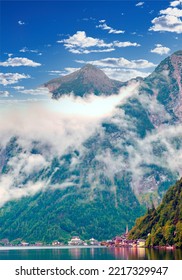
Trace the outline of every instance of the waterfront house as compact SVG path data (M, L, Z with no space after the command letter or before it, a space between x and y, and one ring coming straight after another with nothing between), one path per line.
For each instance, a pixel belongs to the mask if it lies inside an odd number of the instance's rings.
M52 244L52 246L60 246L62 244L58 241L53 241Z
M145 247L145 239L138 239L137 242L137 247Z
M99 245L99 243L96 239L92 238L89 240L89 244L93 246L95 246Z
M22 241L21 244L21 246L29 246L29 243Z
M113 240L115 246L117 247L121 246L123 240L121 236L116 236Z
M69 246L77 246L82 245L85 243L78 237L80 236L76 236L72 237L72 238L68 243Z

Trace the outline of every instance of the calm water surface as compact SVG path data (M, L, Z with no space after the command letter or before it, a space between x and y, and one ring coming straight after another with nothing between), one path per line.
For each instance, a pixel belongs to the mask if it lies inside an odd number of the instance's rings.
M94 248L69 247L64 248L58 247L60 248L41 248L37 249L33 248L29 249L25 248L17 249L0 248L0 260L182 260L182 250L178 249L174 250L168 249L156 249L134 248L105 248L100 247Z

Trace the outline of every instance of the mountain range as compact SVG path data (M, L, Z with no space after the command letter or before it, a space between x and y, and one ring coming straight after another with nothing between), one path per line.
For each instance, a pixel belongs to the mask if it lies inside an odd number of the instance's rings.
M27 145L27 136L17 132L16 135L12 135L4 145L0 144L0 160L1 184L11 181L12 176L17 176L8 191L10 197L2 206L0 210L0 238L8 238L14 240L20 238L30 242L40 241L47 242L54 240L66 241L74 234L86 239L93 237L100 240L107 239L124 232L127 223L130 229L138 217L145 213L147 207L157 206L170 186L180 177L182 168L181 160L182 144L182 109L182 51L178 51L162 61L152 74L146 78L133 80L123 84L117 81L110 80L102 71L91 65L87 65L81 69L67 76L52 80L44 85L52 92L52 97L58 103L63 95L70 94L84 98L91 94L101 98L112 98L113 94L121 98L111 115L104 117L97 125L95 129L89 128L90 134L77 146L77 140L71 142L63 152L56 151L52 156L51 147L56 143L61 148L65 143L57 141L56 134L60 133L59 129L51 138L44 136L45 144L39 135L39 129L30 138ZM36 165L28 169L25 163L25 157L29 164L36 160ZM21 168L15 168L19 163L23 162ZM45 126L45 135L50 128ZM78 125L78 136L82 132Z

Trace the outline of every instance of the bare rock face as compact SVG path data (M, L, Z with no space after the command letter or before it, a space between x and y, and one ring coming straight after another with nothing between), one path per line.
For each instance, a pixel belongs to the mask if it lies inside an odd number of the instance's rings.
M144 83L141 91L149 94L152 98L156 98L157 101L163 105L165 109L172 117L173 122L182 122L182 51L178 51L163 60L151 75L144 79Z
M52 96L55 100L60 98L60 96L72 93L76 96L80 96L82 97L91 93L95 94L96 95L109 95L117 93L118 93L119 88L124 84L122 82L116 81L108 78L106 74L102 71L96 67L90 64L86 64L83 68L70 74L60 78L54 79L44 84L44 86L48 88L53 94Z

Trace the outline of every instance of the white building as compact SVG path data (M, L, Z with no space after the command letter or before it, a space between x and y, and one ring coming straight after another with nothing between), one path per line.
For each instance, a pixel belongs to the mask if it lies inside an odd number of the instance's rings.
M92 238L89 240L89 244L93 246L95 246L99 245L99 243L96 239Z
M71 241L68 242L68 245L73 246L83 245L85 243L77 236L73 236L75 237L72 237Z

